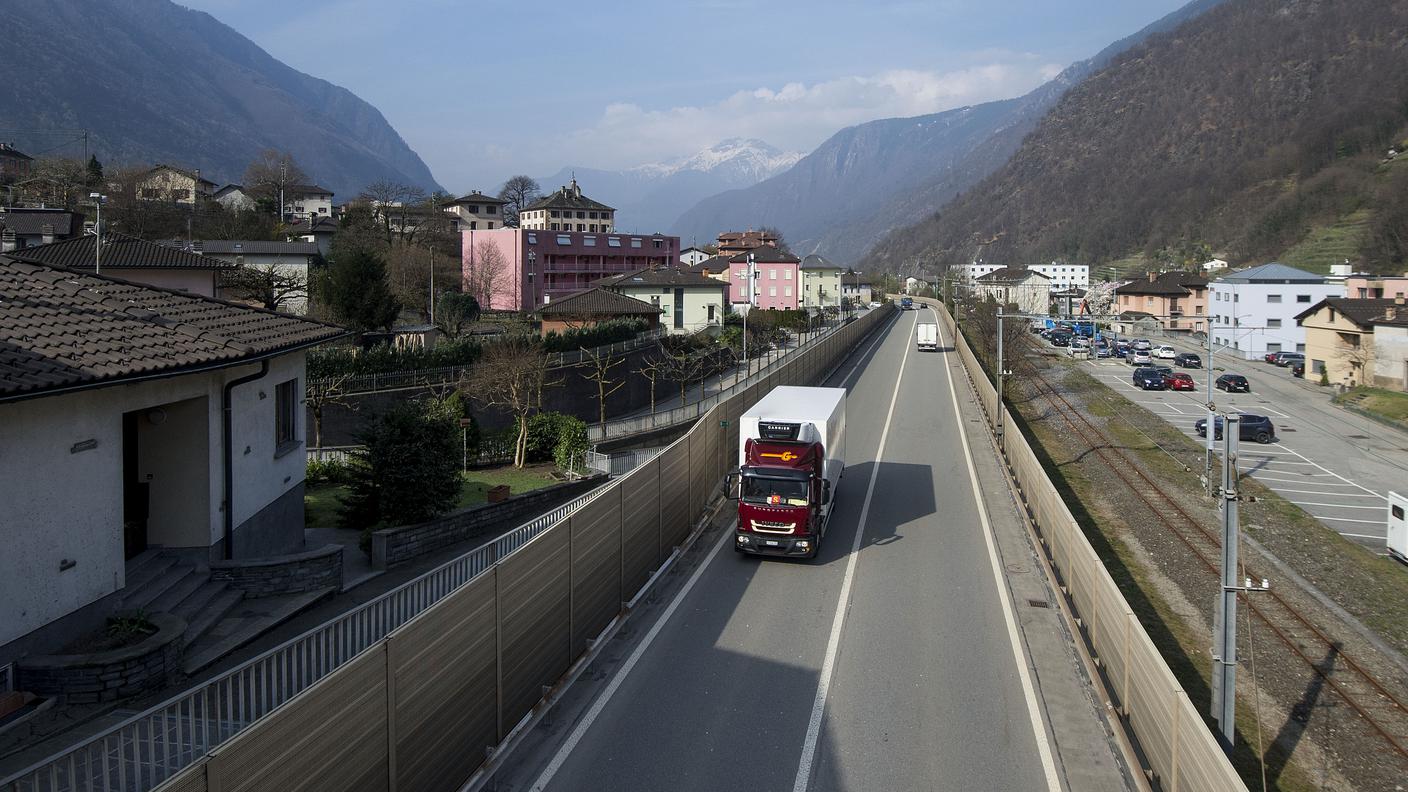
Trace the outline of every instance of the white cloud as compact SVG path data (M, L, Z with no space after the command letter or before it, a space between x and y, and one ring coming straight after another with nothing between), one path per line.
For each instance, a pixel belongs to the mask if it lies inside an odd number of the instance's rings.
M730 137L756 137L784 149L808 151L843 127L881 118L915 116L1020 95L1054 76L1062 67L1038 62L1029 56L1013 55L1010 59L948 72L892 70L869 76L851 76L810 84L794 82L778 86L741 90L710 105L649 109L628 101L609 104L592 126L572 131L551 142L553 148L568 161L596 167L619 168L691 153Z

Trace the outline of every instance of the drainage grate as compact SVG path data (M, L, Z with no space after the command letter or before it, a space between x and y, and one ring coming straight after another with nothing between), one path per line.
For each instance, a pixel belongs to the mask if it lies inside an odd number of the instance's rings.
M1047 601L1034 599L1028 599L1027 602L1029 606L1036 608L1048 608L1051 606Z

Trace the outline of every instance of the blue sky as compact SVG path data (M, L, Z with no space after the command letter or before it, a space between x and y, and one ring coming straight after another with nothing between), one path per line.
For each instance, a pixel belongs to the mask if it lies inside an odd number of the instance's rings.
M176 0L210 13L292 67L347 88L380 109L449 191L493 190L516 172L545 177L565 166L621 168L688 155L729 137L757 137L786 150L809 151L841 128L877 118L917 115L1024 93L1066 67L1183 5L1187 0L878 0L868 3L731 0L498 3L448 0Z

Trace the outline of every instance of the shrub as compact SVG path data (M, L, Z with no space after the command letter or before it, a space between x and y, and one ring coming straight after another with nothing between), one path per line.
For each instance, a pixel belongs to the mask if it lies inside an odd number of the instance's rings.
M340 459L331 458L326 460L310 459L307 463L305 482L309 485L333 484L338 485L349 483L350 475L348 464Z
M443 340L431 349L400 349L384 342L365 349L349 346L341 346L309 351L307 359L307 377L312 378L346 375L361 375L397 371L470 365L478 360L483 347L476 339Z
M609 320L595 325L579 328L572 328L561 332L551 331L543 337L542 342L544 351L554 353L575 350L582 347L591 348L631 340L649 328L646 322L638 320Z
M589 445L586 423L579 419L571 416L562 416L558 423L558 436L556 445L553 451L553 460L562 471L580 471L585 469L585 454Z

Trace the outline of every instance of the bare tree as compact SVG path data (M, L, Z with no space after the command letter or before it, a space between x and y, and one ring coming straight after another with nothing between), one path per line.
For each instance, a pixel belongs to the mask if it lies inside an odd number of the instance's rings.
M418 224L418 217L422 214L420 205L426 197L424 190L415 186L386 179L382 179L369 184L358 197L369 204L382 232L385 243L389 246L397 236L405 238L407 228L414 229Z
M540 344L526 336L513 336L489 345L478 363L473 366L460 383L460 389L484 407L496 407L507 411L517 419L518 435L515 442L514 465L522 469L525 462L529 418L541 409L542 395L544 388L560 384L561 380L547 382L547 360Z
M386 252L387 280L393 293L404 308L416 311L428 323L430 315L430 296L432 268L436 267L434 251L395 240ZM444 266L439 266L441 278L446 281L454 277Z
M474 247L472 263L465 277L465 290L478 301L481 308L492 308L494 295L506 292L511 284L511 274L508 260L498 246L488 239L480 239ZM510 293L509 300L514 299Z
M589 364L588 372L580 376L596 384L599 412L599 423L604 425L606 418L605 399L625 385L625 380L613 380L610 376L611 369L626 361L625 358L600 350L581 347L585 362Z
M89 174L85 163L79 159L59 158L40 158L35 161L27 177L15 184L26 201L74 210L90 191Z
M221 287L238 301L252 303L269 310L278 311L285 307L288 303L308 297L308 279L306 274L293 267L274 263L261 264L244 264L231 271L223 273L221 277Z
M503 210L503 222L506 227L519 227L521 211L541 195L541 186L533 179L525 175L518 175L512 177L505 182L498 194L499 198L508 201Z
M321 438L324 411L328 406L337 405L355 410L355 406L347 400L348 393L346 387L351 375L343 374L326 377L309 379L305 393L305 403L312 412L314 433L313 447L322 448Z
M643 376L649 383L650 410L653 416L656 411L656 397L657 381L662 375L661 368L663 353L648 352L642 357L640 366L632 372Z
M1353 341L1345 341L1342 333L1340 358L1348 364L1349 369L1346 373L1346 387L1354 387L1366 384L1372 381L1371 371L1375 363L1374 345L1372 336L1366 335L1355 336Z
M309 177L296 162L290 153L272 148L263 149L247 167L244 174L244 186L249 193L255 197L273 203L279 216L283 217L283 208L279 203L280 199L288 201L287 191L290 186L308 183Z

